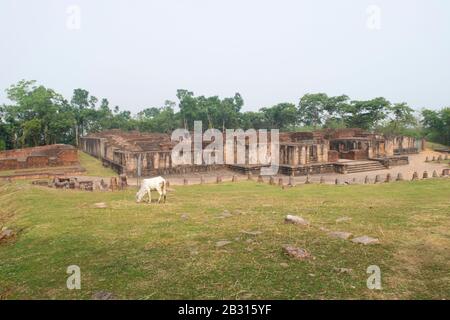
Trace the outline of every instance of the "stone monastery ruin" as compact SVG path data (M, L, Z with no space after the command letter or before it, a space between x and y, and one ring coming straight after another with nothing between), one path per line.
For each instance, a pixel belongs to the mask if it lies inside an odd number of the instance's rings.
M304 175L334 172L345 173L378 170L387 168L391 166L409 164L408 154L417 153L425 149L425 140L404 136L390 137L368 132L361 129L327 129L311 132L284 132L279 135L280 146L279 153L280 173L288 175ZM258 174L263 164L197 165L193 163L186 165L172 165L172 151L177 142L172 141L169 134L155 133L123 132L119 130L111 130L98 133L93 133L81 138L80 149L102 160L103 164L112 168L120 174L125 174L129 176L149 176L167 174L178 174L209 171L220 168L227 168L245 173L250 172ZM245 147L247 160L249 147L247 138ZM212 143L203 141L203 146ZM235 145L234 151L236 159L237 149Z

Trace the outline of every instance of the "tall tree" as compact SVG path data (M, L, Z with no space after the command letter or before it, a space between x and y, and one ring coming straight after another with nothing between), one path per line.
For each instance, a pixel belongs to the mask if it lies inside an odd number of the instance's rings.
M44 144L49 144L59 140L62 134L63 126L68 124L73 120L72 115L66 108L67 104L63 97L52 90L41 85L37 86L35 81L28 81L22 80L17 83L6 90L8 99L14 103L12 104L3 106L3 116L8 126L11 133L11 143L13 147L22 146L32 146Z
M425 133L427 138L432 141L441 143L447 146L450 146L450 107L442 109L438 111L426 109L422 111L422 123L424 127Z
M328 100L328 96L323 93L318 93L316 94L306 94L300 99L298 107L299 116L300 120L304 125L316 127L320 126L323 122L323 113L327 104Z
M353 100L350 104L346 106L346 111L344 115L344 121L348 127L360 128L365 129L371 129L378 125L380 121L385 119L391 103L384 98L380 97L371 100L363 101Z
M283 130L287 129L296 125L298 115L297 110L295 105L291 103L281 103L269 108L262 108L261 110L265 116L266 120L269 125L270 129L278 129Z

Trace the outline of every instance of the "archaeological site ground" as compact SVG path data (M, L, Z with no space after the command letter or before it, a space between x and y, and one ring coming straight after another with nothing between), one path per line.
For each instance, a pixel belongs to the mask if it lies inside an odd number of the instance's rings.
M122 133L122 148L118 148L119 135L92 136L84 140L83 149L97 158L79 150L59 146L3 153L3 169L0 173L0 225L2 232L0 242L1 282L0 295L2 299L318 299L448 299L450 290L448 275L450 260L448 231L450 227L450 185L447 154L427 148L424 141L409 141L406 149L393 142L407 140L396 138L388 141L381 137L350 136L348 131L334 134L333 141L297 134L294 141L283 140L280 151L285 173L273 177L259 176L255 169L220 166L196 168L192 167L163 171L170 160L170 146L162 135L149 144L147 135L130 136ZM167 203L136 203L134 197L139 179L133 175L137 158L147 160L143 168L163 174L169 183ZM67 267L72 265L80 267L82 290L67 290ZM367 284L369 266L377 266L381 271L381 289L371 290ZM160 141L168 148L162 153ZM105 155L95 154L95 150L103 150Z

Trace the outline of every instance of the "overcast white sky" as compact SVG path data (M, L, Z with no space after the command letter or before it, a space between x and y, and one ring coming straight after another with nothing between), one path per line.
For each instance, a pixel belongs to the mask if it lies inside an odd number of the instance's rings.
M244 110L252 110L282 102L296 102L305 93L324 92L330 95L346 94L355 99L366 99L383 96L394 102L407 102L416 109L450 107L450 0L381 0L377 1L355 0L176 0L87 0L83 1L47 0L0 0L0 104L7 101L4 89L22 79L34 79L70 98L74 88L84 88L99 98L107 97L111 104L135 112L149 106L161 106L166 99L175 100L176 88L192 89L197 95L218 95L224 98L240 91L245 101ZM367 26L368 18L377 27L376 13L367 13L369 5L377 5L381 10L379 30ZM68 7L74 5L80 8L80 29L74 29L74 11L67 12Z

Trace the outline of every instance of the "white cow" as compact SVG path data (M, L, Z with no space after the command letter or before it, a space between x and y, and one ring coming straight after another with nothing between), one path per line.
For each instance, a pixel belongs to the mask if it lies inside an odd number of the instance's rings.
M159 204L161 202L161 198L164 197L164 204L166 200L166 189L167 185L166 181L163 177L159 176L154 178L144 179L142 181L140 190L136 193L136 202L141 202L146 193L147 195L148 193L148 203L151 203L151 190L155 190L160 194L158 201Z

